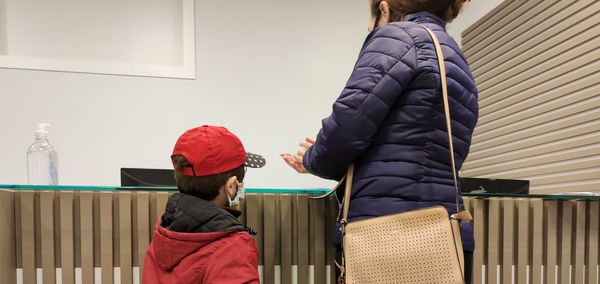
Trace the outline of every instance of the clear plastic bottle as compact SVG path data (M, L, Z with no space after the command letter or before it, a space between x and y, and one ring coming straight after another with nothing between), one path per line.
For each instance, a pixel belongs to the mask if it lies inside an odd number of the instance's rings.
M58 164L58 158L57 153L53 146L48 142L48 133L45 128L50 125L47 123L38 123L38 128L35 133L35 141L29 148L27 152L27 164L28 184L33 185L58 185L58 180L57 172Z

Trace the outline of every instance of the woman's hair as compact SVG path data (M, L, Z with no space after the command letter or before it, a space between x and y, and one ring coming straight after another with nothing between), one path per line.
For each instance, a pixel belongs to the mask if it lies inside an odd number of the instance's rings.
M447 22L450 22L457 17L461 10L464 3L470 0L371 0L371 13L376 16L379 12L379 6L382 1L387 1L390 11L390 22L400 21L405 15L422 11L429 12L441 18Z
M228 179L233 176L236 176L239 182L243 181L245 174L245 166L242 164L241 166L226 172L218 174L205 176L188 176L182 174L182 170L186 167L191 166L188 160L182 155L176 155L171 158L175 168L174 175L177 187L180 192L192 195L208 201L211 201L218 196L220 188L225 185Z

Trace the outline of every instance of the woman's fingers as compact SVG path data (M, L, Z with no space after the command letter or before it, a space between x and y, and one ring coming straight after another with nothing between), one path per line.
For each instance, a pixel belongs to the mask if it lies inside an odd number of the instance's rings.
M311 144L314 144L316 141L315 140L308 137L305 138L306 142L307 142Z

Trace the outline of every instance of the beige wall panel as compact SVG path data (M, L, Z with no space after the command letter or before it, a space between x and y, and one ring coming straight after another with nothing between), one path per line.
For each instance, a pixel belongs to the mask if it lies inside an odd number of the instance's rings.
M15 224L15 220L16 216L15 211L15 193L12 191L0 189L0 224L4 224L4 229L0 231L0 283L16 283L16 257L17 253L15 241L15 233L16 229Z
M74 221L73 223L74 215L74 193L71 191L62 191L59 193L60 199L60 226L61 240L60 247L62 284L75 284L75 276L74 269L75 265L74 226Z
M546 185L537 186L535 185L530 186L530 192L533 194L551 194L571 192L575 192L594 191L600 188L600 180L594 180L590 181L583 181L567 183L560 184Z
M591 168L595 168L600 167L600 156L593 156L591 157L587 157L580 159L574 159L566 161L555 163L550 163L542 165L529 168L495 173L494 176L496 178L520 178L537 175L544 174L550 174L558 172L566 171L570 171Z
M500 208L501 202L499 198L490 198L489 201L488 224L488 244L487 251L488 249L487 267L486 271L487 275L487 279L486 283L498 283L497 279L499 278L498 272L497 268L500 263L500 258L502 254L500 238L501 234L500 212Z

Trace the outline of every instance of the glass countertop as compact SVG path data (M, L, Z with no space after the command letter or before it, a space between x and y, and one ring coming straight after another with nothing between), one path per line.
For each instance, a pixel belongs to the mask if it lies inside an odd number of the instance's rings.
M177 187L139 187L117 186L83 186L61 185L54 186L44 185L0 185L0 189L21 190L55 190L59 191L63 190L72 191L86 190L101 191L132 190L155 191L176 191ZM531 198L554 199L567 199L590 200L600 200L600 196L598 192L594 193L580 192L575 192L571 193L551 194L518 194L496 193L462 193L464 197L481 198L505 197L518 198ZM265 188L246 188L246 193L266 193L289 194L326 194L330 189L324 188L302 189L287 189Z

